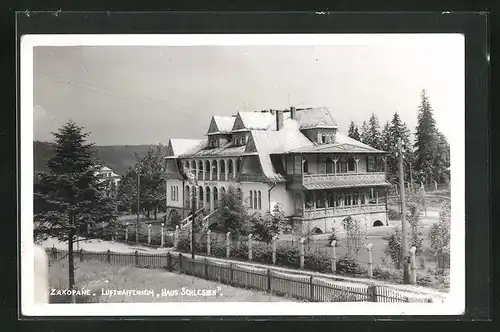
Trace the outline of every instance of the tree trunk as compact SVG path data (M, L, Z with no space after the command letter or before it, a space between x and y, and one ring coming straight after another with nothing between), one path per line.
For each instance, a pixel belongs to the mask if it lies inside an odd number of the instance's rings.
M73 250L74 234L72 230L69 235L68 244L68 254L69 284L69 289L72 290L75 284L74 269L74 252ZM73 304L74 302L74 296L72 294L71 298Z
M155 207L154 212L154 219L157 220L157 207Z

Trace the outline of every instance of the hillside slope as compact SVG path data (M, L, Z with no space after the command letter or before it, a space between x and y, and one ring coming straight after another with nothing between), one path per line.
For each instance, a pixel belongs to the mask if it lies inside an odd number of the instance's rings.
M127 170L127 169L135 164L136 160L135 154L143 155L147 153L148 149L155 146L153 145L118 145L114 146L95 146L95 157L103 164L109 167L118 174L123 175ZM54 154L54 147L53 143L37 141L33 141L34 155L34 171L48 171L47 160Z

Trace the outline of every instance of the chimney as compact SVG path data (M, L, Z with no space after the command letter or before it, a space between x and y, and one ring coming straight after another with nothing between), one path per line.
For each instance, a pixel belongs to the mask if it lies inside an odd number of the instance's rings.
M292 106L290 109L290 118L292 119L296 119L296 108Z
M284 125L284 120L283 111L281 110L276 110L276 130L278 130L278 131L282 129Z

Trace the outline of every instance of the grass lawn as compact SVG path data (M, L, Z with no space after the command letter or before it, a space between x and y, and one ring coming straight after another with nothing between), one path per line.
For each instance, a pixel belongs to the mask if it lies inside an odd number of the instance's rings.
M212 302L216 301L231 302L290 302L295 300L287 298L274 296L261 292L232 287L213 281L209 281L185 275L173 273L158 269L145 269L128 266L119 266L96 262L80 262L75 259L75 277L77 289L90 289L92 295L87 297L77 297L77 302L108 303L119 303L124 302L128 303L151 302L186 302L199 301ZM49 288L64 289L68 286L68 264L66 260L52 262L49 271ZM103 294L112 290L150 290L150 295L131 295L119 294L108 296ZM60 296L51 296L51 303L55 303L67 301L68 297ZM196 295L196 293L205 290L206 296Z

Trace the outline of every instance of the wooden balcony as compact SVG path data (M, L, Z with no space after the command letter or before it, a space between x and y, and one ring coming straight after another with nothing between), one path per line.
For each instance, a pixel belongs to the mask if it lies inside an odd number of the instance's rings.
M298 189L301 187L311 190L321 189L336 188L358 187L365 186L372 186L389 185L386 181L386 176L384 172L365 172L363 173L343 173L321 174L313 174L293 175L287 177L288 184L297 187L291 189Z
M375 213L378 212L385 212L386 208L385 204L377 204L356 205L346 206L334 207L311 209L305 209L302 215L297 215L305 220L327 217L342 216L346 215Z
M237 177L239 182L264 182L266 179L266 177L262 174L239 174Z

